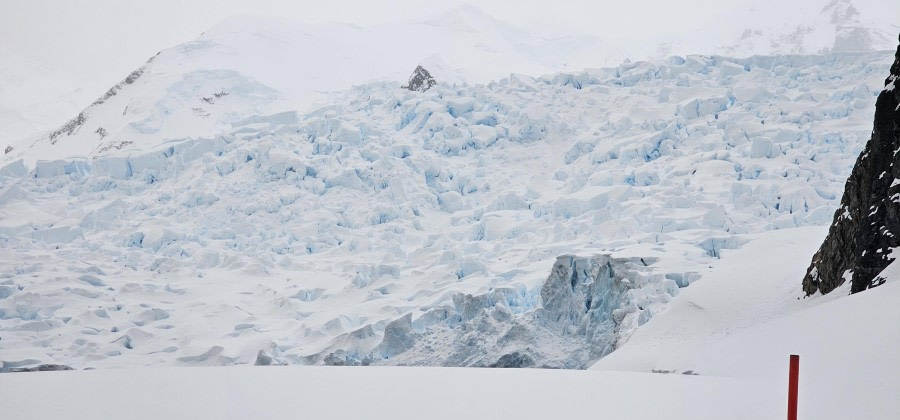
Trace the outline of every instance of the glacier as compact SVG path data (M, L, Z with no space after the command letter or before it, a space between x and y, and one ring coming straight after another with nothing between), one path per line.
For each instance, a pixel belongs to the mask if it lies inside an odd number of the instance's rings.
M3 367L57 364L83 368L148 365L291 364L377 364L583 368L617 348L684 288L701 279L724 250L739 248L755 233L829 223L854 160L870 133L873 104L890 57L880 53L735 57L693 55L534 77L518 74L482 84L441 83L426 92L411 92L390 81L375 81L332 93L328 105L308 111L283 110L284 92L234 70L196 71L130 83L85 114L102 116L108 135L89 129L4 156L0 168L0 341ZM137 88L156 96L129 96Z

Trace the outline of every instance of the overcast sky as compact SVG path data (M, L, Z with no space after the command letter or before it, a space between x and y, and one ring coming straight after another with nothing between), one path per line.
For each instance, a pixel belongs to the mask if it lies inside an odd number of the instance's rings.
M240 14L285 17L312 23L344 22L362 25L424 19L462 4L465 0L333 0L317 1L263 0L247 1L225 0L0 0L0 60L12 60L23 55L84 79L102 80L105 85L119 80L158 51L195 38L203 31L231 15ZM628 0L606 1L569 0L534 1L518 0L468 1L500 20L544 34L591 33L627 50L643 40L694 36L715 37L730 29L739 29L743 15L751 10L766 17L765 21L790 20L802 14L818 14L827 0L740 0L722 1L700 0ZM855 4L869 4L900 20L900 8L894 4L897 0L854 0Z
M22 54L59 64L74 73L93 72L112 73L114 81L141 64L157 51L196 38L201 32L229 16L239 14L287 17L312 23L345 22L361 25L420 19L463 4L464 0L384 0L380 1L356 0L299 1L277 0L238 1L232 0L165 0L143 1L121 0L0 0L0 50L13 55ZM728 11L729 7L718 2L694 0L676 2L637 0L611 2L566 0L536 1L484 0L472 3L498 19L544 33L595 33L610 38L640 38L648 29L657 32L686 26L674 18L692 10L691 26L715 20L716 16Z

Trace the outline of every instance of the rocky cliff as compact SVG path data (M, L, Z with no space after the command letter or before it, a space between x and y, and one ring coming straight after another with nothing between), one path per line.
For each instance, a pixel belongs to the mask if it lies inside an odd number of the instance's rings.
M877 100L872 135L856 162L852 172L846 183L841 205L835 213L827 238L815 254L803 280L803 289L807 295L830 292L847 281L851 281L851 294L882 284L886 280L878 276L882 270L897 258L891 254L900 244L900 104L900 91L896 86L900 73L900 48L899 46L884 87Z

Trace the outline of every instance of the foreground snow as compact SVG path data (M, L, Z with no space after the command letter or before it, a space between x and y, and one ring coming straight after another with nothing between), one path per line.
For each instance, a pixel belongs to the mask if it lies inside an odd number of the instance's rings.
M801 257L820 240L823 230L809 227L765 234L738 251L728 251L705 278L676 298L670 310L657 316L636 334L630 342L587 371L546 370L383 367L255 367L131 369L0 374L5 419L155 419L168 418L223 419L259 418L412 419L506 418L529 419L600 417L636 419L744 419L783 418L786 408L788 354L801 354L800 418L821 419L894 419L900 411L896 390L900 388L900 366L895 356L900 348L900 330L884 325L900 316L900 281L855 295L819 297L797 302L794 293L799 286L795 272L804 268L806 259Z
M138 369L0 375L5 419L159 419L179 418L202 419L422 419L498 418L503 419L561 419L594 416L635 419L746 419L777 418L783 414L785 381L742 381L733 379L670 375L562 370L382 367L233 367L229 368Z
M738 251L727 251L713 270L675 299L668 310L637 331L629 342L593 366L593 370L693 372L706 375L765 380L786 377L787 354L801 354L801 379L800 404L801 418L866 419L892 419L900 415L900 401L896 397L900 384L900 361L896 356L900 347L900 330L891 323L900 317L900 267L891 266L882 274L889 282L878 288L847 297L850 283L826 296L817 295L803 299L798 278L802 278L810 255L819 245L826 232L825 228L801 228L767 233Z

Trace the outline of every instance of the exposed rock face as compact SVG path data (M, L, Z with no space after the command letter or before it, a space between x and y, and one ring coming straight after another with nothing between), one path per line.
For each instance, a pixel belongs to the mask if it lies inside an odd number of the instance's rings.
M401 86L404 88L413 91L424 92L437 84L435 80L428 70L427 70L420 65L416 67L406 86Z
M122 81L111 88L101 97L94 101L91 105L61 127L50 133L48 137L51 143L54 144L58 141L60 136L70 136L77 132L87 121L91 109L102 104L112 97L119 93L125 86L130 85L137 81L144 73L152 62L160 54L158 53L152 57L142 66L131 73ZM105 134L100 133L98 128L97 134L101 134L101 138L105 137Z
M851 293L859 292L884 283L885 279L878 277L879 273L896 258L891 256L892 249L900 246L900 104L900 91L896 86L900 73L900 47L898 47L890 75L885 81L885 87L877 99L874 126L871 138L860 155L846 184L840 208L835 212L834 221L824 242L814 256L803 280L803 289L808 296L819 291L827 294L847 281L851 280Z

